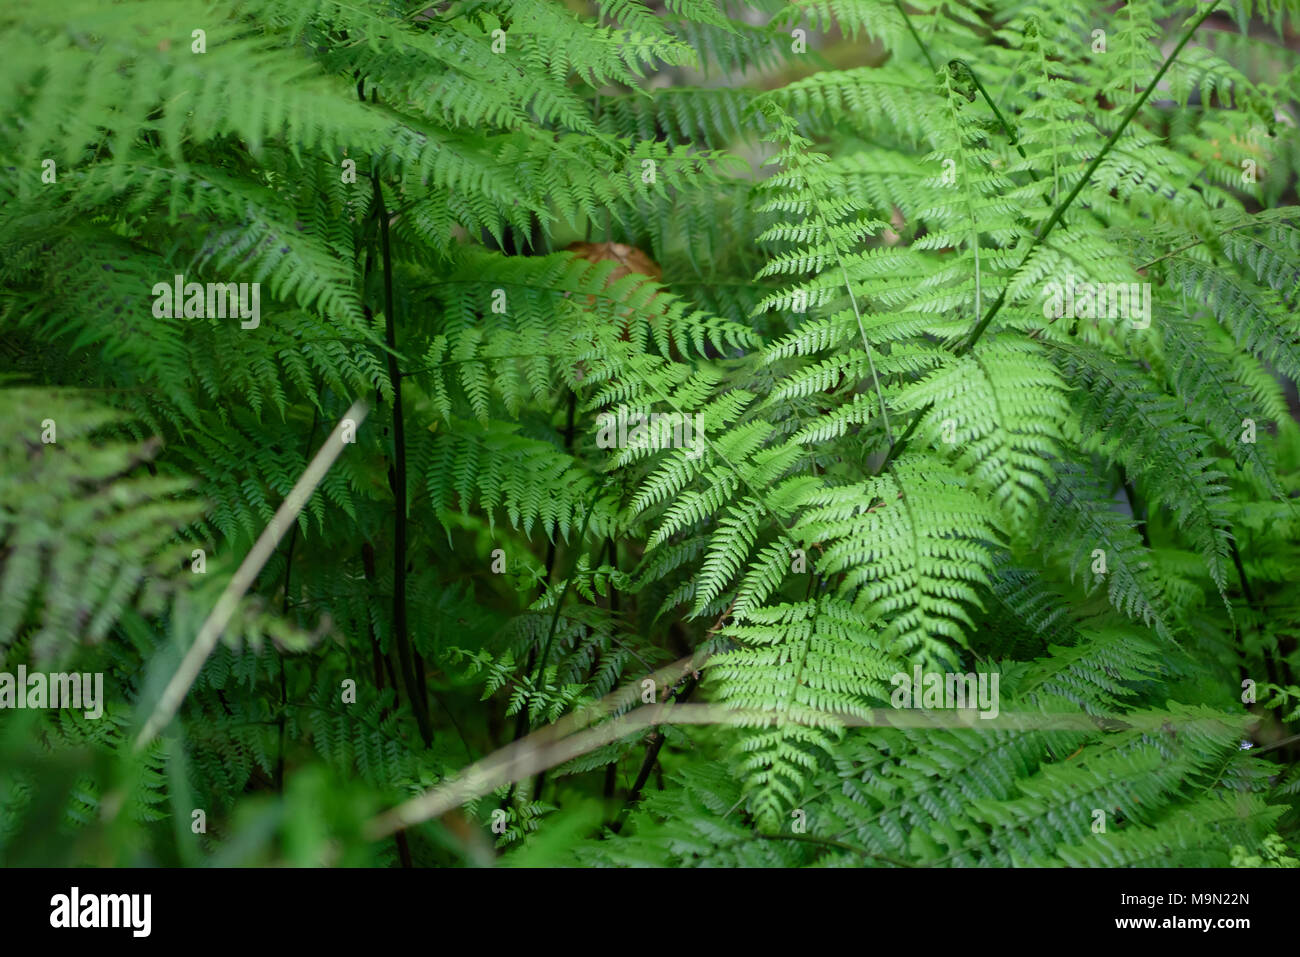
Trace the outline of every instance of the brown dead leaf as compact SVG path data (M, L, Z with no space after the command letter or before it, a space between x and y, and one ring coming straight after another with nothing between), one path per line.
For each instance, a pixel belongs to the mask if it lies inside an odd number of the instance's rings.
M611 284L624 277L633 273L645 275L657 281L662 281L662 269L639 248L619 243L598 243L574 242L565 248L591 263L599 263L611 259L618 263L608 279Z
M617 264L606 279L606 288L630 275L639 275L647 277L647 281L657 284L662 281L662 268L644 252L636 247L620 243L591 243L579 241L569 245L566 250L589 262L598 264L610 260ZM634 318L630 311L624 314L619 338L627 342L631 337L631 329ZM652 312L648 320L653 324L655 317Z

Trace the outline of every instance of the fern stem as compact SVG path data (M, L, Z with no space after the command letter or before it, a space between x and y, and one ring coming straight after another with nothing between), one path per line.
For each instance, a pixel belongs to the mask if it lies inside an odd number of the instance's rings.
M914 40L920 49L933 72L937 72L937 67L925 43L923 42L914 26L910 17L904 9L901 0L894 0L894 4L904 21Z
M1022 159L1028 160L1027 155L1018 140L1018 135L1012 127L989 94L973 68L966 60L955 58L949 63L958 65L968 73L981 96L994 114L1007 136L1009 142L1017 151ZM1034 175L1031 169L1030 176Z
M887 441L892 445L893 441L893 436L885 400L874 362L873 351L867 338L857 302L845 264L837 248L836 255L839 260L846 287L860 333L867 358L875 392L879 403Z
M421 737L426 748L432 744L432 732L426 694L415 671L415 659L409 638L406 602L407 524L407 475L401 376L398 364L395 325L392 264L388 217L377 173L371 175L381 245L385 322L385 358L393 396L394 461L390 476L395 505L394 526L394 576L392 618L393 632L401 669Z
M1142 508L1136 491L1126 471L1121 465L1119 469L1121 483L1145 547L1149 550L1152 546L1149 534L1148 523L1146 511Z
M656 730L652 735L652 739L633 786L628 795L615 820L610 826L610 830L616 834L620 832L631 809L637 800L647 781L665 740L663 732Z
M1208 237L1197 239L1136 267L1136 271L1140 272L1183 252L1205 243ZM1236 231L1258 225L1257 221L1253 216L1247 221L1228 228L1214 234L1215 238L1219 238Z
M407 500L406 449L401 391L401 375L397 359L389 215L384 201L378 173L372 166L371 175L375 214L378 224L382 259L385 323L385 355L387 371L393 391L394 465L390 472L390 480L395 502L394 536L394 586L392 624L400 668L424 746L428 748L432 743L432 731L422 667L417 681L416 662L421 660L410 646L406 603ZM358 74L357 91L360 101L365 102L365 79ZM405 866L410 866L404 838L399 844ZM470 748L462 733L461 737L468 753Z
M975 70L966 60L956 58L948 62L958 65L967 72L982 97L999 122L1007 137L1010 145L1014 147L1022 160L1028 161L1027 154L1019 142L1018 134L1007 120L987 91ZM1028 167L1026 171L1032 181L1036 183L1040 180L1032 167ZM1052 200L1048 192L1041 195L1047 205L1051 205Z
M579 557L575 556L574 563L558 597L536 673L536 681L540 681L547 663L564 601L571 586L578 562ZM586 510L581 530L576 539L579 552L587 530L590 518L595 509L595 505L599 495L599 489Z
M1260 616L1260 610L1256 602L1255 594L1245 569L1241 555L1234 536L1229 536L1228 540L1231 557L1238 575L1242 590L1248 606L1256 615ZM1265 648L1261 647L1260 652L1269 681L1275 685L1291 682L1289 672L1284 680L1278 673L1277 664Z
M566 452L571 451L575 431L576 393L569 390L564 447ZM548 589L553 581L554 569L557 556L557 542L552 538L548 543L545 565L545 584ZM530 729L531 723L527 707L522 706L516 718L513 741L518 742ZM537 661L537 650L534 644L530 649L525 674L533 675ZM557 604L546 646L546 652L549 653L550 639L554 632L563 598L563 592ZM505 809L510 805L518 784L513 782L502 800L501 808ZM540 793L545 773L543 769L536 778L533 792L534 796ZM544 668L545 654L542 667L536 669L535 685L539 683ZM584 520L583 530L578 540L585 536L586 524Z
M1085 169L1078 181L1066 198L1053 211L1049 218L1032 239L1021 262L1020 269L1024 266L1038 245L1044 242L1116 143L1203 21L1213 13L1218 4L1218 0L1214 0L1196 19L1174 49L1166 58L1150 83L1126 111L1119 124L1098 153ZM958 353L965 354L971 350L1001 307L1005 299L1006 291L1006 285L989 312L975 329L967 343Z
M554 612L552 616L542 653L534 671L532 664L533 658L531 653L527 671L533 675L533 690L540 686L558 624L559 617L579 560L576 556L574 562L557 598ZM522 706L516 721L514 741L519 741L522 731L527 730L531 725L526 702ZM599 489L587 508L582 527L577 537L577 545L579 552L599 494ZM512 783L503 799L502 808L508 806L516 790L516 783ZM540 772L535 782L534 797L544 780ZM554 560L554 551L549 553L548 565ZM548 567L548 582L551 572Z
M381 651L372 620L367 613L367 632L371 646L376 690L381 692L384 687L384 674L387 670L394 695L394 703L400 707L400 693L389 656ZM363 574L369 586L373 587L376 579L375 552L372 544L368 541L363 544L361 551ZM387 708L381 713L387 715Z
M1166 58L1150 83L1126 111L1119 124L1098 153L1085 169L1075 186L1064 200L1056 206L1046 222L1032 238L1016 272L1024 267L1035 250L1047 238L1121 136L1142 106L1199 27L1214 12L1219 0L1213 0L1195 20L1176 46ZM955 353L962 357L973 349L1005 302L1010 283L1006 283L985 315L972 331L968 339ZM921 420L929 411L931 404L917 414L897 444L892 444L876 474L880 474L889 463L903 450Z
M567 421L565 435L565 450L571 452L573 443L575 428L576 400L576 393L570 390L568 398ZM546 775L546 769L542 769L536 776L532 792L534 799L540 798ZM555 555L555 544L553 540L548 554L547 571L547 584L551 582ZM515 739L518 740L521 735L519 726L517 723ZM521 717L526 716L526 709L521 709ZM539 669L538 679L540 682L541 674ZM585 536L585 524L583 531ZM557 614L559 609L557 603Z
M611 830L615 833L619 832L632 808L638 799L655 765L665 740L665 734L660 730L656 730L633 785L616 819L611 825ZM665 703L676 700L685 701L695 689L697 682L693 675L687 675L679 687L670 691L666 698Z

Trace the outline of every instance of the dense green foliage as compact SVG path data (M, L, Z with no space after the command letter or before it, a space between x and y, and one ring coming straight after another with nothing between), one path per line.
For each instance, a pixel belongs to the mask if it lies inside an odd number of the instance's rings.
M53 864L1002 865L1296 865L1300 636L1300 432L1293 417L1300 360L1299 56L1283 40L1300 7L1292 3L1050 0L763 0L451 0L9 1L0 12L0 370L0 668L104 673L104 716L66 709L0 711L0 862ZM891 709L894 674L996 674L1000 718ZM318 450L333 443L339 454L245 594L234 573ZM139 735L226 589L241 601L163 733ZM520 761L393 831L383 814L522 738ZM187 283L260 283L260 317L158 307L177 275ZM694 438L608 447L607 422L632 411L685 417ZM1052 308L1053 290L1096 283L1136 291L1120 309ZM369 409L351 442L331 432L358 399Z

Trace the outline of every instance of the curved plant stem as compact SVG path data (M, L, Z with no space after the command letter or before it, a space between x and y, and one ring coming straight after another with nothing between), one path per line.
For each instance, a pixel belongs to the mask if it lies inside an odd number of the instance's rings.
M1083 173L1067 197L1055 207L1048 219L1031 240L1016 272L1023 268L1038 246L1045 241L1116 143L1165 74L1199 27L1216 9L1219 0L1214 0L1198 15L1177 45L1166 58L1150 83L1128 108L1114 131ZM972 350L1004 304L1010 284L1006 283L987 312L974 328L966 341L955 353L962 357ZM916 415L898 442L891 444L876 474L880 474L896 456L903 451L919 423L933 405L928 405Z

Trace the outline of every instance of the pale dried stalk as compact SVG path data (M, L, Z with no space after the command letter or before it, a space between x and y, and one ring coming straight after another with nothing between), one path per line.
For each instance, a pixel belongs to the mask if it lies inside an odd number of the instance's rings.
M242 599L331 466L341 453L345 444L342 437L345 424L350 421L354 430L360 426L368 411L365 401L357 400L348 410L294 485L225 588L162 694L134 745L136 751L142 750L172 720L206 660L212 652Z

